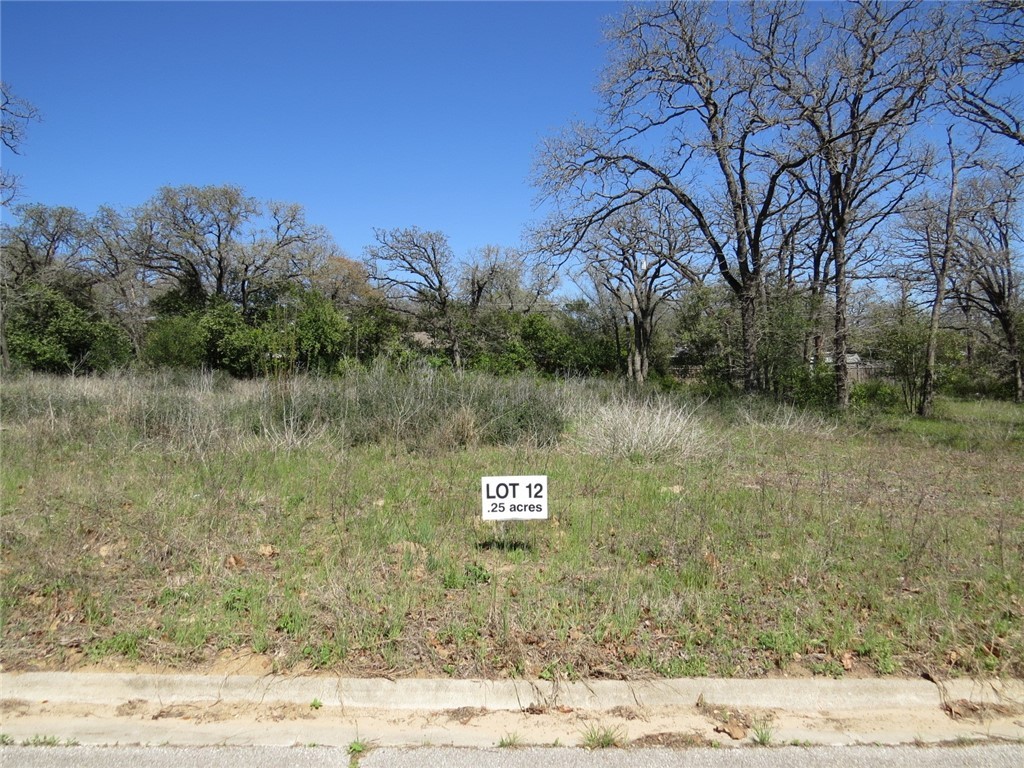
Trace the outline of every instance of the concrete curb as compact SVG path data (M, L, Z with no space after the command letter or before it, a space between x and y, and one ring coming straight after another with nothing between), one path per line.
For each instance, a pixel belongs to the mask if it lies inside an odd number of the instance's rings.
M657 707L693 706L702 696L705 702L739 708L776 709L796 713L838 711L890 711L937 708L949 700L1024 705L1024 680L952 680L939 685L923 680L779 680L749 680L704 678L630 682L599 680L583 682L459 680L437 679L354 679L322 677L166 675L110 673L0 673L0 697L39 702L116 705L140 699L169 704L208 702L263 704L279 703L308 704L316 698L324 705L356 709L391 710L438 710L469 707L498 711L520 711L535 707L562 707L597 711L622 706Z

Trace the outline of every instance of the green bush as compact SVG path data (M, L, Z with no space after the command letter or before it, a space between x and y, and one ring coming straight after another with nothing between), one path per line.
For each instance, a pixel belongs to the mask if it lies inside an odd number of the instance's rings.
M797 405L821 409L833 406L835 402L835 383L834 372L830 367L822 365L811 367L803 365L798 368L790 370L782 386L782 390L785 395L785 400Z
M472 368L478 371L500 376L513 375L533 368L532 356L519 339L512 339L501 352L485 352L473 360Z
M351 331L349 324L328 299L320 294L310 291L302 294L293 326L295 336L294 349L295 355L294 362L297 367L307 371L325 372L336 369L338 363L344 356L349 343Z
M330 372L337 369L350 343L351 328L345 319L325 297L310 291L291 291L277 298L277 303L248 318L236 307L225 301L213 302L203 310L185 315L171 315L158 318L151 324L143 350L144 361L155 367L222 370L241 378L301 371Z
M850 406L861 409L874 408L888 412L897 411L905 407L904 395L900 388L891 383L879 380L874 380L852 385L850 395Z
M206 363L206 338L203 328L199 325L200 313L195 313L190 315L161 317L154 320L149 326L142 349L142 358L145 363L153 367L161 367L187 369L199 369Z
M13 362L34 371L53 373L103 372L129 364L132 352L130 341L122 329L71 302L67 297L47 286L29 284L20 291L17 301L11 302L6 330L9 353Z
M949 366L944 372L938 383L938 389L942 394L959 398L981 398L1012 399L1014 395L1013 383L1002 367L984 362L978 362L969 366Z

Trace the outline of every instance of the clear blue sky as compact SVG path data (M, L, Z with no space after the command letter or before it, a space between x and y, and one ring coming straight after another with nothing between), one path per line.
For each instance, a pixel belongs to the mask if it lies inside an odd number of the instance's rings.
M254 197L303 203L312 222L326 226L350 256L360 258L376 227L416 226L445 231L458 255L485 244L516 245L525 224L539 216L528 180L537 143L575 119L590 120L597 105L595 89L605 58L603 20L621 9L615 2L20 2L0 2L0 74L17 95L39 107L44 121L31 124L20 157L4 151L3 165L23 178L23 201L74 206L90 214L102 203L121 208L141 204L163 185L236 183Z

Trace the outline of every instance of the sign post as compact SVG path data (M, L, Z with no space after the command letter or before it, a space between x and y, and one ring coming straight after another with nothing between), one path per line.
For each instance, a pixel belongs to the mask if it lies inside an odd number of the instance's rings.
M527 475L525 476L505 476L483 477L481 481L482 513L484 520L527 520L548 518L547 475Z

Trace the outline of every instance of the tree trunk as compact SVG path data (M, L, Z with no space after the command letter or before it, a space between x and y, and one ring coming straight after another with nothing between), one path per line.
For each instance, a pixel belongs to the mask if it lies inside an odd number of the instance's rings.
M958 169L953 140L952 129L947 129L950 170L950 184L944 218L942 249L938 265L929 245L929 254L930 267L935 280L935 294L931 312L926 354L926 363L918 412L921 417L930 417L933 410L935 388L935 372L938 335L942 306L945 301L949 269L953 258L958 196Z
M850 392L849 371L847 360L847 341L846 300L846 289L845 285L841 288L837 283L837 303L843 304L842 308L837 307L835 315L834 360L834 368L836 399L836 407L841 410L846 410L849 405Z
M972 368L974 363L974 333L972 325L972 315L970 305L963 303L960 307L964 317L964 323L967 330L965 337L965 349L964 347L965 362L968 369Z
M1006 326L1007 346L1012 359L1016 403L1024 403L1024 373L1021 356L1021 351L1014 321L1015 318L1011 316Z
M757 361L757 295L754 289L752 278L744 278L744 290L740 297L741 328L743 359L743 387L745 392L750 393L758 391Z
M6 327L6 302L0 299L0 367L0 372L5 374L11 371L11 367L7 342Z
M627 377L638 384L642 384L647 380L649 373L651 340L653 335L652 320L642 312L632 311L629 315L632 331L632 338L627 358Z
M937 292L935 303L932 308L926 351L926 361L921 393L917 411L919 416L930 417L933 410L935 383L936 352L941 306L945 291L940 288Z
M926 350L926 361L920 398L917 409L918 415L924 417L930 417L933 411L935 388L935 374L939 327L942 305L945 301L947 273L947 267L951 254L944 252L942 264L936 276L937 281L934 301L931 309L929 329ZM950 248L948 239L946 249Z
M846 236L845 229L839 227L836 232L833 247L833 253L835 273L835 303L833 357L835 377L836 407L845 411L849 405L850 390L849 373L846 357L847 353L848 331L847 310L849 287L847 281L845 243Z
M459 335L454 323L449 319L447 326L447 330L449 345L448 349L451 362L454 370L458 371L462 371L463 363Z
M847 361L848 327L848 301L849 289L847 272L848 260L846 248L850 225L846 207L850 197L845 188L843 173L837 169L834 159L830 157L828 161L829 169L829 206L828 211L832 266L834 273L835 290L833 356L835 391L835 406L842 411L848 410L850 391L849 371Z
M809 365L817 366L821 365L824 358L825 341L822 331L822 318L824 303L824 286L816 280L811 283L807 318L809 325L809 337L805 338L804 362Z
M451 356L454 370L461 371L463 366L460 346L457 339L453 341L451 348Z

